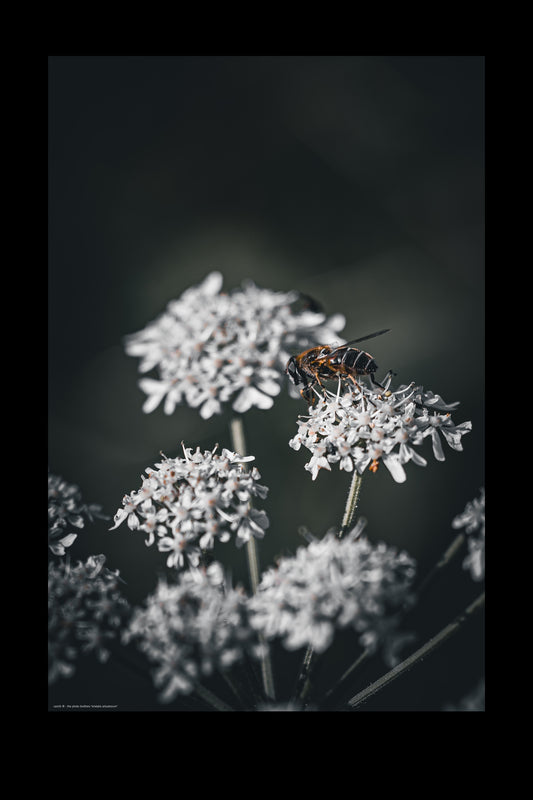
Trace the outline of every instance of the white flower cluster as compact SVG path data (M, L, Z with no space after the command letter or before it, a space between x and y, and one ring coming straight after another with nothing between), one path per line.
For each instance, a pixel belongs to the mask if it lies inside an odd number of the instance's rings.
M470 570L471 577L478 582L483 580L485 573L485 489L481 488L479 497L467 503L463 513L455 517L451 524L454 529L464 528L464 533L467 534L468 555L463 563L464 568Z
M199 565L201 550L212 550L216 541L227 542L233 537L238 548L254 537L261 539L270 524L266 513L251 506L251 498L265 498L269 489L259 484L260 474L256 467L246 471L242 466L244 462L253 461L253 456L242 457L226 449L217 455L216 450L200 452L199 448L193 453L191 448L184 448L184 458L163 457L163 461L155 464L156 469L148 468L140 489L124 496L121 509L115 514L114 524L109 530L114 530L126 520L130 529L144 531L147 535L145 542L148 547L156 542L159 551L168 553L167 566L178 568Z
M308 645L318 653L325 651L331 644L336 629L351 626L358 633L360 645L373 651L379 643L386 653L392 654L399 635L397 613L412 602L410 592L415 573L415 562L409 555L383 543L374 545L360 535L363 526L360 521L352 532L340 540L332 530L320 540L311 540L308 545L299 548L295 556L281 559L276 567L264 572L256 593L249 601L251 625L267 639L280 638L284 646L291 651Z
M265 410L271 407L284 379L284 369L292 351L305 349L320 343L338 339L338 332L344 327L345 319L340 313L327 320L323 313L306 308L297 311L295 305L300 296L297 292L282 293L259 288L250 282L228 294L221 291L223 278L219 272L212 272L201 283L186 290L179 298L168 303L166 310L142 330L126 338L125 349L128 355L140 358L139 371L146 374L155 368L159 377L140 379L139 386L148 395L143 406L144 413L152 412L164 400L163 407L165 414L172 414L177 405L186 404L199 410L200 415L205 419L222 412L224 404L230 402L234 411L242 413L255 406Z
M146 599L144 607L135 609L128 627L123 635L124 643L135 640L138 647L155 666L153 673L154 684L161 692L159 697L162 702L170 702L180 694L189 694L202 679L217 670L222 671L229 669L247 653L257 658L259 647L257 636L247 623L246 594L227 585L221 565L214 561L206 570L190 569L179 574L174 585L160 580L155 591Z
M85 563L79 562L74 567L64 561L48 564L48 653L49 663L48 682L53 683L60 677L71 677L75 671L75 663L79 656L93 652L100 662L105 662L109 657L109 643L116 638L129 613L129 605L118 589L119 573L104 567L105 555L95 555L89 557Z
M409 461L424 467L427 462L415 448L419 447L427 437L431 439L434 457L441 461L445 459L441 435L454 450L462 450L461 437L472 428L470 421L455 426L449 412L459 403L446 404L441 397L412 384L401 386L393 392L389 390L390 376L383 390L370 389L361 382L359 391L350 387L343 393L334 394L326 390L309 410L309 415L298 419L298 432L289 442L290 447L298 451L302 445L312 453L312 457L305 467L315 480L321 468L331 470L331 464L338 464L341 470L363 472L367 469L376 471L380 462L385 464L396 482L406 481L404 466Z
M54 555L65 555L65 549L71 546L77 537L76 533L68 530L70 526L81 530L85 524L84 516L92 522L95 517L107 519L109 517L101 513L101 506L94 504L88 505L83 502L79 487L66 481L60 477L49 472L48 472L48 547Z

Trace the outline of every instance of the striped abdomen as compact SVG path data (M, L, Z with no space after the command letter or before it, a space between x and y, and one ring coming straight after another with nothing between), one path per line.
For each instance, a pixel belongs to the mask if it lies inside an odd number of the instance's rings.
M346 348L348 349L338 351L328 363L333 368L333 372L337 373L339 368L344 367L347 373L362 375L372 374L378 369L378 365L372 356L367 352L354 348Z

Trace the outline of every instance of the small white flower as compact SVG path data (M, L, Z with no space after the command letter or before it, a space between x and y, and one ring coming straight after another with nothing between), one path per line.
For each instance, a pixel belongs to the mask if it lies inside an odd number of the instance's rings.
M239 548L252 537L262 538L269 524L265 511L252 507L252 499L266 497L268 488L258 483L261 477L257 468L244 469L243 465L254 460L253 456L242 456L225 449L219 454L216 446L211 452L183 447L184 458L169 458L165 456L162 461L147 469L140 490L124 495L123 506L115 515L112 531L126 521L131 530L139 530L147 533L146 546L156 545L159 551L168 554L166 561L168 567L179 569L198 565L202 550L211 550L217 541L226 542L233 538Z
M117 510L116 514L114 516L114 524L109 530L113 530L120 526L124 520L127 520L127 524L130 530L137 530L140 526L140 522L136 513L137 511L137 507L140 503L140 501L136 499L134 493L130 495L125 495L123 499L123 508Z
M260 539L264 537L265 531L269 526L269 520L264 510L258 510L253 508L248 504L242 503L236 507L231 523L231 528L236 531L236 543L237 547L241 547L253 537Z
M163 536L158 541L158 548L160 552L169 552L166 563L168 567L175 568L182 568L188 564L198 565L200 557L200 549L194 544L197 538L193 532L183 534L176 530L169 536Z
M341 395L340 390L335 394L327 390L320 394L315 405L309 409L309 415L298 419L298 433L288 442L291 448L298 450L303 446L311 452L311 459L305 466L315 481L321 468L331 470L331 464L338 464L339 469L349 471L356 470L361 474L367 469L372 472L376 471L380 463L384 464L395 481L400 483L406 480L405 464L411 461L419 466L425 466L428 462L417 450L428 436L431 438L434 456L438 460L444 460L441 436L454 450L462 450L461 437L471 429L470 421L455 426L448 412L442 413L436 409L456 407L457 403L446 405L439 396L428 393L413 384L401 386L393 392L389 390L390 378L388 378L384 389L369 388L361 382L361 391L348 387ZM427 400L431 408L425 406Z
M150 413L163 404L164 413L171 415L177 405L185 404L198 409L203 419L222 412L225 404L230 404L235 412L244 413L253 407L270 409L284 382L284 369L291 352L335 339L346 321L340 313L327 320L324 313L297 308L298 292L277 292L257 287L251 282L229 293L222 293L222 274L213 272L200 284L186 290L179 298L168 303L166 310L142 330L127 337L125 343L126 354L140 358L139 371L144 374L156 370L157 376L141 378L139 385L146 396L143 406L144 413Z
M483 486L480 490L480 494L479 498L475 498L467 503L463 512L455 517L452 522L452 528L457 529L464 528L467 535L478 531L480 535L485 535L485 490Z

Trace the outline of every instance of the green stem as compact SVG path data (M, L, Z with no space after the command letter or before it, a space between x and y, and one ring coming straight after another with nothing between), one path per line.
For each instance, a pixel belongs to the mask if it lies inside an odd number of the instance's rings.
M338 534L338 539L342 538L351 526L357 506L362 482L362 476L354 469L345 508L343 519L341 524L341 528Z
M406 659L373 683L350 699L348 703L351 711L356 710L371 697L380 691L420 662L461 629L475 614L481 610L485 602L485 593L483 592L451 623L446 626Z
M263 685L266 696L270 699L275 699L275 695L273 675L269 648L267 642L260 636L262 648L261 666ZM246 549L251 592L255 595L259 582L260 574L259 559L255 539L252 535L246 545ZM247 456L243 422L241 416L234 416L230 423L230 430L233 450L238 454L242 456ZM247 465L245 462L242 469L247 470Z

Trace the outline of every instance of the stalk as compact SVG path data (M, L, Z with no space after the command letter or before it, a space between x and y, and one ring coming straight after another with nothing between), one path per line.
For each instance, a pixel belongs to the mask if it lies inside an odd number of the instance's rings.
M459 615L450 623L402 662L349 700L350 711L356 710L371 697L380 691L431 654L442 644L456 633L483 608L485 601L485 593L483 592Z
M454 540L444 553L440 559L426 576L417 589L417 594L420 595L440 572L448 565L459 551L465 539L465 537L461 532Z
M234 711L234 709L228 705L209 690L200 684L195 687L195 693L206 703L218 711Z
M362 476L354 469L345 507L343 519L341 524L341 528L338 534L338 538L341 539L349 529L351 527L357 506L362 482Z
M265 695L270 699L275 699L275 695L273 675L269 647L263 637L260 637L262 646L261 665L262 678ZM246 545L247 561L250 580L250 585L252 594L256 593L260 575L259 560L255 539L252 535ZM232 418L230 425L230 431L233 450L241 456L247 456L245 434L241 415ZM242 465L244 470L247 470L247 463Z

